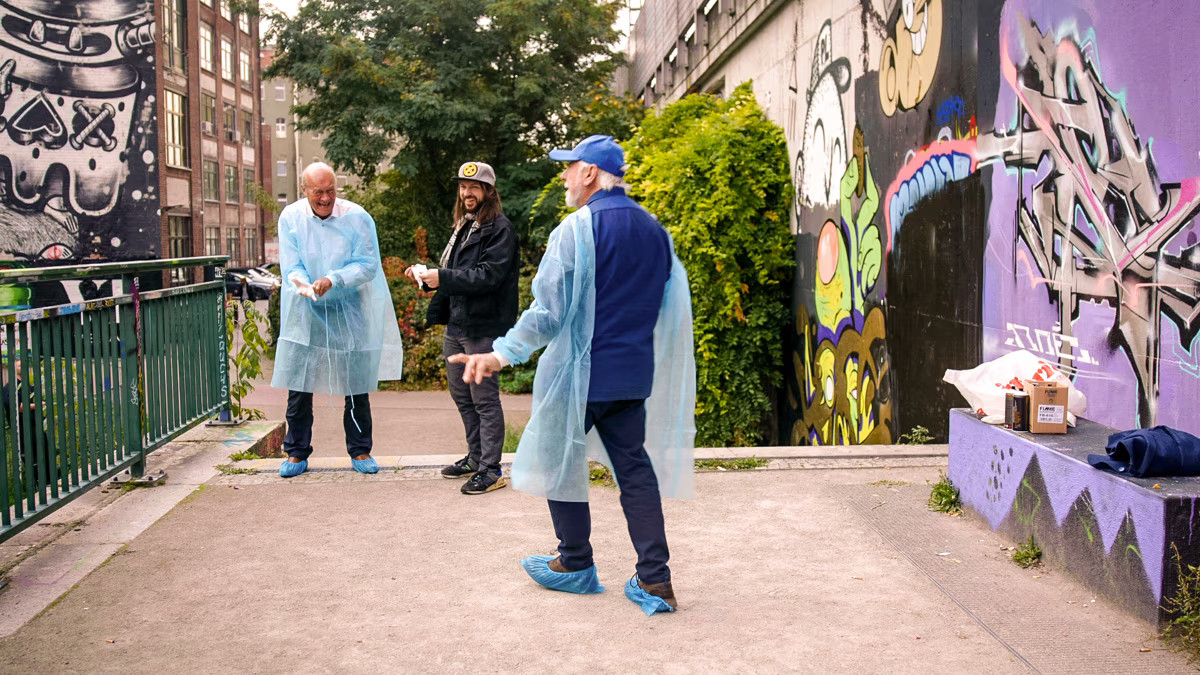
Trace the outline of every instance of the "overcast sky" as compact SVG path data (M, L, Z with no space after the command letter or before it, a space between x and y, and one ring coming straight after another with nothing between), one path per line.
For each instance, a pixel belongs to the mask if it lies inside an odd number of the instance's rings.
M628 23L629 19L627 10L623 8L618 17L615 27L623 36L618 42L618 50L623 52L626 42L626 38L631 31L631 27ZM282 11L289 16L294 16L298 6L302 0L266 0L260 3L265 7L273 5L277 9Z

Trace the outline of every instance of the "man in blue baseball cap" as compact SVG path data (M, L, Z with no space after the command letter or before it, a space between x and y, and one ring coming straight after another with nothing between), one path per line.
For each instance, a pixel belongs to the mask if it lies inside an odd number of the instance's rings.
M477 382L509 364L527 361L534 351L546 347L536 370L531 418L522 435L510 477L514 488L547 498L558 545L558 556L529 556L521 562L532 578L548 588L576 593L603 592L593 560L588 499L589 456L610 466L621 491L620 500L637 557L636 573L625 585L625 594L648 615L676 610L661 498L692 496L695 387L691 305L687 276L665 228L624 192L624 152L610 136L589 136L571 150L552 150L550 158L569 163L563 173L569 207L576 209L553 231L533 282L534 303L504 336L494 341L491 354L455 355L450 360L465 364L463 379Z

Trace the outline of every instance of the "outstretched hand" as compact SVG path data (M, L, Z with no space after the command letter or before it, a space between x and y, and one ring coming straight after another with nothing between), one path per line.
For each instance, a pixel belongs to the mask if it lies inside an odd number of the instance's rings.
M456 354L448 357L448 362L465 364L462 381L469 383L481 384L484 379L501 370L503 366L498 359L490 353L484 354Z

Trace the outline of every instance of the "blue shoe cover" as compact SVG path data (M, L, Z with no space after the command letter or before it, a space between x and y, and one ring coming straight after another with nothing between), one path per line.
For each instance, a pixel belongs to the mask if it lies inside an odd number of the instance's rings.
M352 465L355 471L366 474L373 474L379 472L379 466L374 458L368 457L366 460L360 460L352 459Z
M573 572L563 573L553 571L548 567L548 563L556 558L554 556L533 555L522 559L521 564L532 579L543 586L550 589L579 594L594 594L603 592L605 588L599 583L596 569L594 565L586 569Z
M280 467L279 473L281 477L286 478L295 477L307 471L308 465L307 459L297 463L293 463L288 460L284 460Z
M637 575L634 575L625 586L625 594L628 599L639 606L648 617L660 612L674 612L675 608L671 606L663 599L648 593L639 586Z

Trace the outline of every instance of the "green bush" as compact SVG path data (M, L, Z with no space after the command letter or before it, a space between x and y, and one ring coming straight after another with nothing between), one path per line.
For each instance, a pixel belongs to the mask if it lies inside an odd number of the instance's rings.
M268 299L267 312L268 329L270 345L269 350L269 356L273 359L275 347L279 337L280 331L281 311L280 306L282 290L277 288L272 291Z
M688 272L692 295L697 376L697 447L749 446L761 442L768 433L773 390L781 385L782 330L790 318L790 291L794 244L787 221L792 190L784 131L765 117L748 82L738 87L727 101L709 95L692 95L666 107L661 113L647 117L629 145L629 180L635 198L660 219L674 237L675 249Z
M529 361L502 370L499 377L499 385L502 392L510 394L532 394L534 377L541 349L533 354ZM519 281L519 311L523 311L531 305L533 299L531 287L533 278L537 270L536 266L528 264L521 269Z

